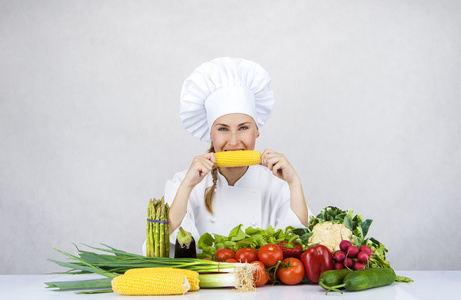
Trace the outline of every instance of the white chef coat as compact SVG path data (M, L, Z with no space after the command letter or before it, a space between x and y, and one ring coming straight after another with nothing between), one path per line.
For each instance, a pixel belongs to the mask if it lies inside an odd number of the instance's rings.
M233 186L229 186L225 177L218 172L218 177L216 189L212 204L214 215L210 214L205 207L204 198L205 189L213 185L211 172L192 190L188 203L186 215L179 226L191 233L197 243L200 236L207 232L212 234L229 235L230 230L238 225L243 224L242 230L249 226L266 229L271 225L276 229L283 229L288 226L303 227L298 218L290 208L290 193L288 184L283 180L273 175L269 169L261 165L249 166L247 171ZM167 181L164 195L166 203L171 206L178 189L187 172L187 170L175 174L173 179ZM173 254L174 246L179 228L170 235L170 242L174 245L170 246L170 258Z

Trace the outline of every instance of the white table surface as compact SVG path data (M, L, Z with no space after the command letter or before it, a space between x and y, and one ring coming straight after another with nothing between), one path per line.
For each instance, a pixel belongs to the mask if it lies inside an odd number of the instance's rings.
M55 291L46 288L44 282L98 278L91 275L0 275L0 300L6 300L65 299L85 299L94 300L117 299L127 300L131 298L136 299L156 299L161 300L166 299L170 300L181 299L214 299L221 300L237 298L243 300L262 299L287 300L302 299L306 300L325 299L369 299L373 300L384 299L403 299L407 300L418 299L461 299L461 271L396 271L397 275L413 278L413 283L394 283L390 286L382 287L356 292L344 291L343 294L331 292L326 296L324 289L317 285L307 284L293 286L279 285L272 286L268 285L258 288L253 292L239 293L230 288L214 289L203 289L178 296L125 296L114 293L79 295L72 291Z

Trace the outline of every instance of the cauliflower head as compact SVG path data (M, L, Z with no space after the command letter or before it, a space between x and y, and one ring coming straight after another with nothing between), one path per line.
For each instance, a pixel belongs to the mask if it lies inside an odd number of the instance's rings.
M313 234L308 241L309 244L321 244L327 247L332 253L338 250L340 250L339 245L342 240L347 240L354 244L356 243L354 236L351 230L343 224L338 224L330 222L323 222L315 225L312 230Z

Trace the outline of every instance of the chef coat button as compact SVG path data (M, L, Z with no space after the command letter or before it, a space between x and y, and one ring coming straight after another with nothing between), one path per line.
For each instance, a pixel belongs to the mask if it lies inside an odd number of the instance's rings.
M251 226L255 226L256 224L256 222L252 221L251 224Z
M210 221L213 223L215 223L216 219L214 218L213 217Z

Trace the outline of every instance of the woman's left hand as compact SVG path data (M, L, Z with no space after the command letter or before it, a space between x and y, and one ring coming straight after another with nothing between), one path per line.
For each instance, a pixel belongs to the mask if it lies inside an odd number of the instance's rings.
M289 184L295 183L300 180L295 170L283 154L273 151L269 149L265 149L261 156L261 165L266 166L270 170L271 170L274 175L284 180Z

